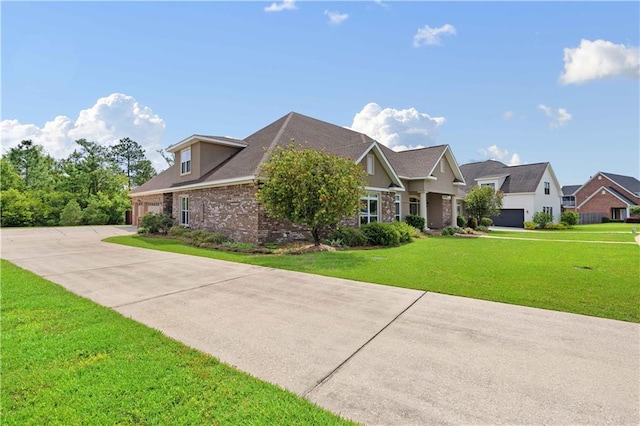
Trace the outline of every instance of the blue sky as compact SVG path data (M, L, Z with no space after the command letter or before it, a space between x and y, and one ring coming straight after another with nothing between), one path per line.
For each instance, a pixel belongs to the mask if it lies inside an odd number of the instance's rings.
M640 41L640 3L383 2L53 2L1 2L2 69L2 151L28 137L41 144L54 156L64 157L74 149L74 140L83 137L108 145L127 135L144 145L158 168L163 162L155 152L195 133L243 138L291 111L364 132L395 149L449 143L459 164L492 158L511 164L550 161L562 185L582 183L599 170L639 177L640 103L638 48Z

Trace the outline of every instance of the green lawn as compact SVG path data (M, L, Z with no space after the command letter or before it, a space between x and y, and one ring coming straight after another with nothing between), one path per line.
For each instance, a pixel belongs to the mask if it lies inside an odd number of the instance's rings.
M488 235L496 237L503 237L554 240L579 241L625 242L630 243L635 243L635 237L640 234L640 224L610 223L605 224L579 225L567 230L540 230L521 232L523 231L515 231L497 230L493 231ZM634 225L638 233L633 233Z
M3 260L1 270L2 321L1 326L2 364L1 425L82 424L149 424L182 425L249 424L253 425L292 424L351 424L291 393L242 373L200 352L189 348L111 310L69 293L61 287Z
M214 251L188 246L172 240L134 236L109 237L106 241L146 248L200 256L395 286L582 314L640 323L640 287L638 283L640 268L640 246L629 244L601 244L478 238L426 238L398 247L373 250L355 250L317 253L293 256L255 255Z

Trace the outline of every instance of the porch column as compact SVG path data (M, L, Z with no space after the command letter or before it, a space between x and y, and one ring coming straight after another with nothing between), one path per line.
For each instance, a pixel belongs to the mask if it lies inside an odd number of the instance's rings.
M420 200L420 211L421 215L425 220L425 226L424 230L428 230L429 229L428 225L427 206L427 196L428 192L426 191L421 191L419 192Z
M451 226L457 226L457 197L453 194L451 197L451 205L452 203L451 212Z

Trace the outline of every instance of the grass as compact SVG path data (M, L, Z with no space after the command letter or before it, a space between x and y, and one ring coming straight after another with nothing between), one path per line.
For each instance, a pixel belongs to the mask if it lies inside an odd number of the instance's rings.
M2 321L2 386L1 401L3 425L52 424L272 424L319 424L326 425L351 424L289 392L240 372L200 352L189 348L111 310L69 293L61 287L20 268L2 259L1 268Z
M131 236L117 236L105 240L127 245L311 273L322 275L468 297L640 323L640 287L637 283L640 269L639 246L630 244L568 244L564 242L497 239L427 238L394 248L313 253L295 256L253 255L214 251L188 246L172 240Z
M504 237L553 240L578 241L622 242L635 243L635 237L639 234L632 232L634 224L616 223L608 223L606 224L578 225L568 230L539 230L523 232L519 231L510 231L498 230L490 232L490 236L499 237ZM640 225L636 225L636 229L640 232Z

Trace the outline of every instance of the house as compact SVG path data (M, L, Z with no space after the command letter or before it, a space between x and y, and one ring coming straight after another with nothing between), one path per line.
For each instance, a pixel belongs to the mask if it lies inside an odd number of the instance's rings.
M600 223L604 217L613 220L623 220L630 216L629 208L634 205L640 205L640 181L634 177L602 172L598 172L589 179L585 184L566 187L567 196L563 194L563 206L564 210L577 211L580 215L580 223Z
M466 184L465 191L473 185L489 186L504 193L503 208L500 215L493 218L495 226L523 227L523 222L532 220L534 213L539 212L546 212L552 215L554 222L560 222L562 191L551 165L547 162L512 166L508 166L501 162L493 160L471 163L460 166Z
M343 224L353 226L378 221L388 222L403 219L409 214L418 214L425 218L427 227L441 228L455 221L455 213L458 209L458 187L464 184L463 176L449 146L443 145L401 152L395 152L364 134L293 112L281 118L243 139L215 136L193 135L171 146L167 150L175 155L175 164L131 192L133 224L139 224L144 214L165 212L173 215L181 225L196 229L205 229L220 232L238 241L256 243L310 238L307 231L288 222L269 218L256 199L260 178L260 168L276 146L286 146L293 140L298 144L349 158L367 171L367 183L361 201L361 210L356 216L344 219Z

